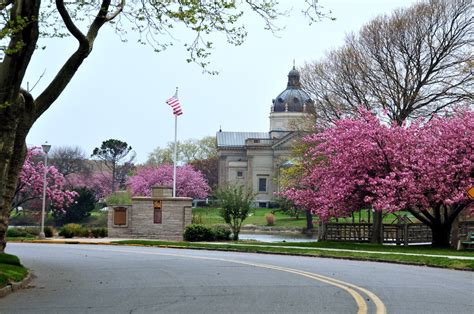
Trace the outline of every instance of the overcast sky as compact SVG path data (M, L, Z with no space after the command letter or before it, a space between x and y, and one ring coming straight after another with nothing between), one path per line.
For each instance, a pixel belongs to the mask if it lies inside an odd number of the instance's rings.
M92 52L61 96L43 116L34 125L27 138L27 145L40 145L46 141L54 146L80 146L88 155L105 140L112 138L124 141L131 145L137 154L137 162L144 162L151 151L158 146L163 147L174 138L174 119L170 108L165 104L165 100L174 94L175 87L179 85L179 96L184 112L178 119L178 139L183 140L213 135L222 127L222 131L244 131L265 132L269 130L269 113L272 99L286 88L287 76L295 59L297 66L309 61L322 58L326 52L341 45L346 34L350 32L357 32L360 27L377 15L388 13L397 8L409 6L416 2L411 0L320 0L319 4L332 11L335 21L326 20L310 25L297 8L304 0L281 0L282 4L295 6L290 18L281 19L279 23L287 27L276 37L264 29L261 21L254 17L247 17L243 20L249 33L246 43L239 47L229 46L221 36L213 37L216 44L211 57L211 68L221 72L217 77L202 73L202 68L186 62L186 52L179 41L171 48L164 52L156 53L149 47L138 45L133 39L124 44L110 29L105 29L99 35ZM31 88L45 70L44 75L33 91L35 96L44 88L77 45L72 39L42 41L39 46L46 45L46 49L37 51L33 59L26 78ZM186 36L179 33L174 35L178 40Z

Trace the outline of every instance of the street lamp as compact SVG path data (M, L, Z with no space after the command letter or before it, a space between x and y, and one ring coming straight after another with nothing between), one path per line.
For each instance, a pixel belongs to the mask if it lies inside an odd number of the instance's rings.
M42 148L45 154L44 157L44 166L43 187L42 207L41 226L40 232L39 236L41 240L45 238L44 228L45 214L46 196L46 192L47 180L46 182L47 176L47 161L48 153L51 147L52 146L46 143L42 145Z

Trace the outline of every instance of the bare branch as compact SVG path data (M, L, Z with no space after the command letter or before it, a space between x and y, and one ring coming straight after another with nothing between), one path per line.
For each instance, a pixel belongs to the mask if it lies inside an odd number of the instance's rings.
M121 0L120 4L117 7L116 11L107 16L107 21L110 21L116 18L123 10L125 6L126 2L126 0Z
M72 20L64 4L64 0L56 0L56 7L69 32L79 41L80 45L87 45L87 39L84 35L77 27Z
M437 0L418 3L410 8L397 10L390 16L380 16L365 25L358 34L348 36L343 47L328 54L325 61L314 63L313 67L302 68L302 79L308 92L313 96L318 109L317 116L326 120L337 119L343 115L334 112L336 111L356 116L358 106L362 105L376 112L385 110L390 118L400 124L407 119L428 116L457 105L460 101L473 99L474 87L474 78L472 72L474 41L474 20L471 0Z
M44 70L35 83L32 88L27 90L30 94L34 89L44 76L46 71L46 69L44 69Z

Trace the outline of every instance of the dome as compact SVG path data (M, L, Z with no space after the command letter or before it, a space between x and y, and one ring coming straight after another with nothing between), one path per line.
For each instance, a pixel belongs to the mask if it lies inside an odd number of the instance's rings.
M294 68L289 72L288 77L288 81L287 88L276 97L273 101L272 112L306 112L306 106L313 104L313 102L307 93L301 89L300 76L299 72Z

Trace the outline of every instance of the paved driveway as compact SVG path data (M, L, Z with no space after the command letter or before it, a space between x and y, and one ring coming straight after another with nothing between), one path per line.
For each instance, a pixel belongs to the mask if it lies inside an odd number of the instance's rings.
M381 263L275 255L118 246L9 243L7 252L19 256L24 264L33 270L37 277L28 289L14 293L0 300L0 313L384 313L385 309L389 313L471 313L474 306L474 278L472 272L468 272Z

